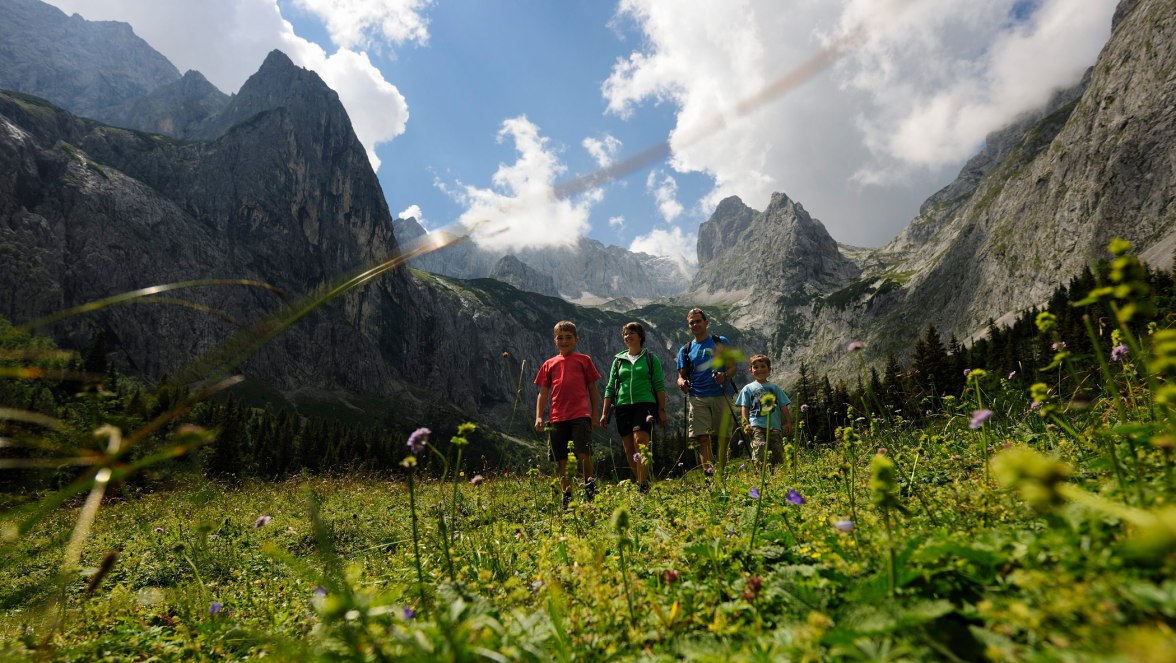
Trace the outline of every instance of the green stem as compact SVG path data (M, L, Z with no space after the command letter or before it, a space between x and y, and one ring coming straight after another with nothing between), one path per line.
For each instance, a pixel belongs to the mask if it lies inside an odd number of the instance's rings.
M420 599L420 608L423 614L427 612L427 606L425 597L423 573L420 556L418 526L415 499L414 471L410 470L409 475L410 505L415 564L418 578L418 587Z
M626 560L624 554L624 549L627 542L627 538L621 537L618 543L622 572L622 576L628 608L632 625L636 626L636 619L634 605L631 596L630 586Z

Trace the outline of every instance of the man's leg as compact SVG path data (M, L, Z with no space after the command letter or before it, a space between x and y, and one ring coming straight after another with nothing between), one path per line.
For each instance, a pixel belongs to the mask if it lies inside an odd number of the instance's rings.
M699 435L697 438L698 445L704 471L708 474L713 474L714 470L714 457L712 452L710 435Z

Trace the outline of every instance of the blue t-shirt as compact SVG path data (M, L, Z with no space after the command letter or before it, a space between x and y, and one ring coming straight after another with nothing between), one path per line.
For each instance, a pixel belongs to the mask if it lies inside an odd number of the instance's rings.
M709 397L722 395L725 387L715 381L712 373L716 365L714 357L716 345L713 337L709 336L700 342L693 340L680 348L677 361L677 369L682 369L685 365L685 361L688 352L693 369L690 379L691 383L689 394L693 396ZM728 344L727 337L719 336L719 343Z
M767 428L767 413L761 413L762 404L761 399L765 393L775 394L777 407L771 413L772 429L781 429L783 420L780 408L787 407L792 402L781 388L770 381L762 384L754 380L743 387L739 394L736 402L737 406L747 406L749 411L749 420L752 426L762 428Z

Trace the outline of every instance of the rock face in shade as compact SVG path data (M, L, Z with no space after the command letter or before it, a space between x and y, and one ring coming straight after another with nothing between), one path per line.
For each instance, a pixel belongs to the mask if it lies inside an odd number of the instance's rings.
M90 22L77 15L68 16L55 7L36 0L0 0L0 87L41 97L78 115L115 123L121 107L163 86L180 80L180 73L168 60L135 34L128 24L119 22Z
M550 275L532 269L513 255L505 255L496 263L489 277L511 285L522 291L533 292L554 297L560 296Z

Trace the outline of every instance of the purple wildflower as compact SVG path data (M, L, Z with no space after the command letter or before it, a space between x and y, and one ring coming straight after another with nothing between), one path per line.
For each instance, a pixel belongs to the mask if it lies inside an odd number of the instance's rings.
M964 368L966 369L963 369L963 374L965 378L968 377L972 370L973 369L968 368Z
M645 459L642 453L639 451L634 454L632 458L634 463L640 464L644 463Z
M809 405L807 403L799 405L799 408L801 412L807 412L809 409Z
M843 532L851 532L854 528L854 522L851 520L839 520L834 523L834 527L839 530Z
M215 600L211 602L209 609L209 616L216 616L222 609L224 605L220 602Z
M1054 343L1050 345L1051 350L1057 351L1064 350L1067 346L1064 341L1059 341Z
M470 480L470 484L475 485L479 485L485 481L485 478L479 474L475 474Z
M859 351L864 349L864 343L860 341L853 341L848 344L847 350L851 352L855 351Z
M267 515L263 515L258 517L253 524L254 529L260 529L271 521L271 517Z
M1034 400L1030 405L1030 410L1036 412L1036 411L1040 410L1042 403Z
M753 486L749 491L749 495L754 499L760 499L760 493L757 488Z
M411 620L415 615L415 610L410 607L405 607L403 611L403 618L406 620Z
M993 414L992 410L984 409L980 409L973 412L969 425L971 429L979 429Z
M742 462L739 468L741 470L746 469L746 464Z
M800 493L793 488L789 488L784 499L788 502L795 505L802 505L806 503L806 501Z
M1111 360L1118 362L1126 358L1129 353L1129 348L1125 345L1121 344L1114 347L1111 352Z
M428 438L431 433L430 429L423 427L413 432L408 439L407 446L411 453L415 455L423 452L428 442Z
M648 414L645 420L645 421L650 424L654 423L655 420L653 414Z

